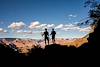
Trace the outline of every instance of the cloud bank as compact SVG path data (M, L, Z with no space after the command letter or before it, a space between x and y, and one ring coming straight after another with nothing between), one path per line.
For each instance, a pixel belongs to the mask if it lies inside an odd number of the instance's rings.
M35 29L39 27L37 26L41 24L37 21L32 22L28 27L31 29Z
M90 27L80 28L82 27L75 25L77 24L57 24L59 25L53 24L45 24L47 23L43 24L42 25L39 21L35 21L31 23L29 23L31 24L26 26L26 24L23 22L14 22L12 23L7 27L13 30L17 30L16 33L21 33L32 34L33 32L31 31L36 30L38 30L43 31L46 27L48 29L52 29L52 28L65 31L76 30L80 32L90 32L91 31L91 27L89 26ZM4 31L2 32L6 32L6 30L2 30L1 28L1 32ZM26 30L23 30L25 26L27 27L26 28L29 30L24 29ZM72 16L71 14L70 16Z
M12 23L7 27L13 30L19 30L24 28L25 27L25 23L21 21L19 22L14 22Z

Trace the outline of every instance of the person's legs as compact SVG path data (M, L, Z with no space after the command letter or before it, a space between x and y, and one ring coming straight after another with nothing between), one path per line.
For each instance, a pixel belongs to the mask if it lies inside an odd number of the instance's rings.
M55 37L53 35L52 39L52 43L55 44Z
M55 36L54 38L54 44L55 42Z
M49 44L49 38L47 36L48 46Z
M46 44L46 37L45 39L45 46Z

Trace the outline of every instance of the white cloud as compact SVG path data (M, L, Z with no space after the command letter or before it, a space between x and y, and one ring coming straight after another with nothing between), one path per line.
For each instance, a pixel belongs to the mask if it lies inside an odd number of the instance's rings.
M38 26L43 27L47 26L47 24L46 24L42 24Z
M92 29L90 26L85 28L80 28L79 32L80 31L81 32L90 32Z
M42 24L41 23L40 28L43 29L48 26L47 25L47 24Z
M37 21L32 23L31 23L29 27L31 29L41 29L48 28L52 28L56 25L52 24L41 24Z
M77 26L73 24L64 24L66 25L61 24L57 26L56 25L55 29L59 29L67 31L70 30L75 30L80 29L79 26Z
M19 34L32 34L36 33L35 34L39 33L42 34L40 33L44 31L40 30L32 30L34 31L26 30L18 30L14 33Z
M63 24L59 24L59 25L55 27L55 29L59 29L63 28L64 25Z
M68 26L68 24L64 26L63 26L61 30L67 31L72 30L77 30L81 32L89 32L93 29L89 26L90 27L80 28L80 27L76 25L70 24Z
M32 31L28 30L19 30L15 32L18 34L32 34Z
M71 24L66 24L65 27L75 27L75 25Z
M29 27L31 29L35 29L41 27L39 25L41 24L37 21L33 22L32 22Z
M73 24L66 24L64 25L59 25L58 28L62 28L60 29L66 31L71 30L79 30L80 28L80 27Z
M71 15L67 15L70 17L77 17L77 15L69 14Z
M7 33L9 31L2 29L4 28L0 28L0 33Z
M56 25L52 24L49 24L48 23L47 28L52 28Z
M48 26L46 25L48 24L42 24L35 27L37 29L43 29Z
M40 28L43 29L48 28L46 29L54 28L56 26L53 24L47 24L44 26Z
M10 28L13 30L17 30L21 29L25 27L25 22L24 24L21 20L21 22L14 22L7 27Z
M71 26L67 27L63 27L62 30L66 31L71 30L80 30L80 27L76 26Z
M45 31L36 30L38 31L33 31L33 33L38 33L40 34Z

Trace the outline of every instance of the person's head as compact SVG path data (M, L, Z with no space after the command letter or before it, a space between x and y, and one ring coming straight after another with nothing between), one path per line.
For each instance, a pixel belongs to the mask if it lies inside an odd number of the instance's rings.
M47 28L45 28L45 31L47 31Z
M54 31L54 28L52 28L52 31Z

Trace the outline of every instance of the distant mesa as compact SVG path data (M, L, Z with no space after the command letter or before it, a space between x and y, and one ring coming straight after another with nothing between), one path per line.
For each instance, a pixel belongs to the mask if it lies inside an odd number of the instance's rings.
M45 44L44 40L28 39L26 38L27 39L23 38L25 39L17 38L0 38L0 44L4 44L8 46L11 44L14 44L21 54L22 53L27 53L33 48L36 46L40 47L44 49L46 45ZM86 39L87 36L83 38L79 38L67 39L69 38L65 39L61 38L60 40L60 38L56 38L56 44L60 44L62 46L67 46L68 47L73 46L77 48L81 46L83 44L88 42L87 37ZM52 41L53 40L50 40L50 44L53 44Z

